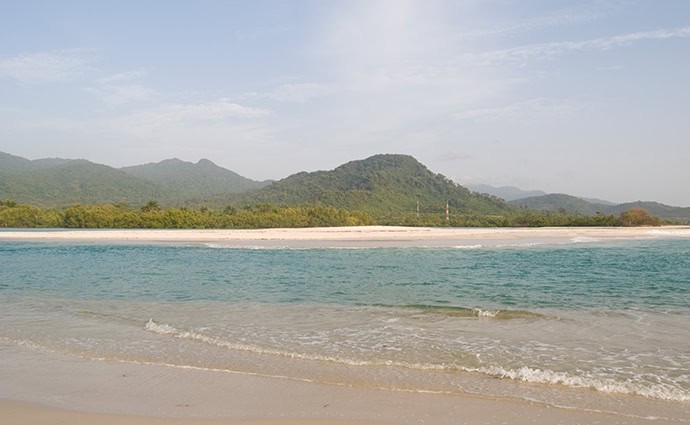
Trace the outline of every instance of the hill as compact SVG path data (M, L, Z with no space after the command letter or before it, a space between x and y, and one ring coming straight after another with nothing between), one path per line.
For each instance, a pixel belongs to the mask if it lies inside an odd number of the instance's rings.
M686 221L690 220L690 207L680 207L672 206L650 201L638 201L612 206L609 211L613 214L619 214L632 208L641 208L646 210L650 215L666 219L682 221Z
M168 190L156 184L130 175L111 167L82 160L73 160L44 168L31 166L28 171L9 173L0 178L0 199L11 199L17 202L42 206L65 206L78 203L125 203L140 204L152 199L164 199L172 196Z
M497 187L484 184L469 184L465 187L475 192L487 194L509 201L523 198L541 196L546 195L546 192L539 190L523 190L514 186L503 186Z
M383 154L373 156L363 160L352 161L329 171L303 172L295 174L258 190L227 199L232 205L241 207L248 205L267 204L290 205L318 203L344 209L365 211L379 217L392 214L415 214L418 204L420 213L442 213L448 200L452 212L467 214L500 214L513 209L500 199L471 192L466 188L455 183L440 174L433 173L411 156L403 155Z
M547 195L519 199L511 201L510 204L530 209L555 212L562 211L590 216L594 215L598 213L610 215L618 215L632 208L644 208L650 215L664 219L683 221L690 220L690 208L675 207L655 202L647 202L639 201L613 205L600 203L590 202L580 198L564 194L549 194Z
M25 158L2 152L0 152L0 173L5 174L5 175L20 172L26 172L44 169L66 164L76 160L56 158L49 158L34 160L29 160Z
M259 182L244 177L234 172L218 166L209 160L205 159L200 160L196 163L188 162L175 158L165 160L160 162L121 168L125 173L154 182L176 193L182 197L199 197L221 193L238 193L261 188L271 183L269 182Z
M510 201L510 204L536 210L556 212L563 211L585 215L594 215L598 212L603 213L608 213L609 206L593 203L577 197L565 194L546 194L546 195L524 198Z

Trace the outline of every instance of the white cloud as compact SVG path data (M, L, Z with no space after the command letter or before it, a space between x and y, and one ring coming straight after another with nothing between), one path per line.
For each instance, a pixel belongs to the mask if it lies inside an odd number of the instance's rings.
M295 83L293 84L284 84L277 87L270 92L259 96L282 102L291 103L305 103L315 98L325 96L334 93L334 87L325 84L317 83Z
M94 52L87 49L69 49L35 53L25 53L9 58L0 60L0 74L3 74L23 83L38 83L68 81L74 80L83 76L92 70L90 63Z
M525 122L530 120L536 116L542 117L560 115L576 111L579 107L569 102L559 101L543 98L536 98L503 106L488 108L469 109L455 114L452 117L459 120L492 121L504 121L511 120Z
M230 102L227 98L222 98L218 100L203 103L187 104L170 104L148 109L135 111L123 119L128 125L141 128L150 128L204 125L211 125L215 123L222 123L232 119L243 118L254 118L266 116L269 112L263 109L249 107Z
M133 70L114 74L103 77L98 80L99 83L104 84L108 84L128 82L144 78L148 76L148 71L141 69L136 69L138 70Z
M546 28L567 25L571 25L592 22L605 16L600 10L586 10L579 12L568 10L559 13L531 18L522 20L512 24L481 30L471 31L462 33L462 38L473 38L503 36L509 36L521 33L530 32Z
M85 89L88 92L96 95L101 98L103 102L109 105L122 105L130 103L146 101L151 99L157 94L156 90L140 85L133 84L117 85L106 84L99 87L89 87Z
M684 27L673 29L663 29L652 31L646 31L613 36L582 41L571 41L542 43L516 47L507 49L484 53L478 57L485 62L518 62L533 58L546 58L559 56L572 51L593 50L606 50L622 46L628 45L634 42L645 40L661 40L665 39L690 37L690 27Z

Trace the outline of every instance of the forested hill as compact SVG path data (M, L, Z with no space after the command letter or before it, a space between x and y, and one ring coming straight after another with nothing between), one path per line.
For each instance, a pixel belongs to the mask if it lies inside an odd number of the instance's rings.
M497 198L474 193L443 176L432 172L414 158L406 155L380 154L363 160L351 161L330 171L302 172L288 177L257 191L250 192L227 199L228 203L241 207L248 205L267 204L289 205L319 203L340 208L365 211L378 216L404 213L415 214L418 202L420 213L436 213L443 212L447 200L453 213L475 214L499 214L513 209L504 202Z
M195 164L178 160L169 160L158 163L119 169L83 160L53 158L32 160L0 152L0 201L9 200L20 203L46 207L62 207L74 204L122 203L139 206L153 200L165 205L186 205L190 199L203 197L211 194L239 192L264 186L270 182L257 182L220 167L207 160L202 160Z
M171 197L172 193L158 184L135 177L110 167L82 160L56 161L49 164L45 161L39 162L38 167L32 166L26 171L9 172L5 167L0 173L0 199L9 199L18 202L41 206L65 206L78 203L143 203L152 199L165 199Z
M510 204L534 210L553 212L565 212L578 214L588 216L592 216L597 214L618 215L633 208L641 208L647 211L650 215L664 219L677 220L682 222L690 220L690 208L676 207L655 202L641 201L612 205L593 202L569 195L563 194L548 194L548 195L524 198L511 201Z
M260 188L270 184L270 181L261 182L246 178L234 172L218 166L210 160L202 159L196 163L188 162L175 158L165 160L160 162L121 168L124 172L159 184L185 197L196 197L222 193L237 193Z

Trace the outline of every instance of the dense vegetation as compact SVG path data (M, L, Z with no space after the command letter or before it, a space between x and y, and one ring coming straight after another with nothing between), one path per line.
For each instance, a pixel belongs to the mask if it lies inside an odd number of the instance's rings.
M28 171L5 172L0 178L0 195L7 199L14 199L20 202L34 205L49 206L65 206L76 203L98 203L119 202L142 203L149 199L166 199L173 195L171 191L155 183L144 180L107 166L80 160L76 160L63 163L57 163L41 168L33 168Z
M274 183L260 190L224 198L225 203L238 207L260 204L295 205L320 203L350 210L366 211L379 220L405 213L416 213L418 207L420 213L434 215L443 214L447 201L452 210L459 213L477 215L504 214L515 209L498 198L474 193L450 180L442 175L433 173L411 156L386 154L373 156L363 160L349 162L331 171L304 172L296 174ZM216 203L223 198L216 198Z
M305 206L279 207L268 205L260 205L237 209L231 206L223 210L174 208L162 209L154 200L139 208L132 208L125 205L102 204L98 205L76 205L62 209L47 209L18 204L12 201L0 202L0 227L21 228L166 228L174 229L189 228L257 228L343 226L380 224L385 225L475 227L531 227L554 226L626 226L659 225L660 221L640 209L634 209L617 216L609 215L583 216L571 214L528 211L519 211L504 215L484 215L453 213L448 216L430 213L399 214L375 219L367 212L351 211L321 205Z
M132 175L158 184L176 193L179 198L190 198L221 193L238 193L261 188L271 183L269 181L261 182L246 178L234 172L218 166L210 160L203 159L195 163L188 162L177 159L169 159L160 162L121 168L120 170Z
M165 206L179 206L192 205L191 199L201 198L218 193L234 193L263 187L271 182L259 182L245 178L231 171L218 166L207 160L201 160L195 164L173 159L157 163L119 169L83 160L53 159L30 160L0 152L0 199L12 199L22 203L47 207L64 207L74 204L95 204L118 203L140 204L155 198ZM207 202L198 202L201 206Z
M370 225L374 223L372 217L365 213L348 211L331 207L319 206L278 207L263 205L239 210L229 207L222 211L214 211L207 208L194 209L174 208L161 209L156 202L150 202L141 208L137 209L122 205L103 204L99 205L76 205L63 209L47 209L17 204L12 201L0 202L0 227L21 228L147 228L168 228L172 229L193 228L260 228Z
M636 203L617 205L596 204L567 195L555 194L529 198L511 203L497 197L473 192L440 174L435 174L411 156L386 154L347 163L330 171L302 172L276 182L258 182L242 177L207 160L201 160L195 164L175 159L139 166L118 169L82 160L52 159L30 160L0 152L0 199L12 199L20 203L44 208L5 206L3 225L58 227L84 226L89 227L268 227L283 226L344 225L352 222L418 226L551 226L574 225L620 225L636 222L631 218L621 220L621 213L640 206L653 216L684 222L690 220L690 208L671 207L656 203ZM157 200L156 208L128 208L122 205L142 205L152 199ZM325 210L341 212L325 220ZM445 214L446 204L451 212L447 220ZM85 225L79 216L90 217Z
M640 201L615 205L609 205L591 201L564 194L547 194L547 195L531 197L509 201L510 204L534 210L557 212L565 211L583 215L594 215L598 213L602 214L619 215L633 208L640 208L646 210L649 214L666 219L680 221L686 221L690 220L690 208L673 207L655 202L644 202Z

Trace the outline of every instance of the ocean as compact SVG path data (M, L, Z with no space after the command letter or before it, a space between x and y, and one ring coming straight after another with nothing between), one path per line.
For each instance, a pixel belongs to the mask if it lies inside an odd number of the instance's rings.
M67 355L96 362L120 362L240 373L363 388L518 399L555 406L690 422L690 240L686 238L659 238L607 240L577 238L559 243L520 243L490 246L357 248L239 246L219 243L145 244L70 242L0 242L0 357L7 347Z

